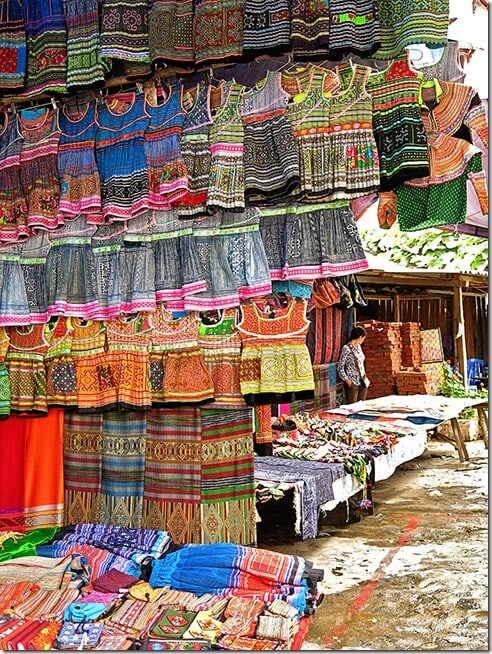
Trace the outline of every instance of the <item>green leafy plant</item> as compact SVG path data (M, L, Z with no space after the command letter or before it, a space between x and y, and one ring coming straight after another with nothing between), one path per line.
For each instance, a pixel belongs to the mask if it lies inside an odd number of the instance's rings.
M444 380L439 389L439 394L446 397L467 398L488 398L488 390L484 389L479 391L468 389L461 374L452 368L448 363L444 363ZM460 418L470 419L476 416L476 410L470 407L461 411Z
M478 273L482 274L488 272L488 239L434 229L429 229L418 232L402 232L396 223L389 231L378 229L371 229L361 230L361 237L367 251L375 255L384 253L395 263L411 268L418 268L437 269L450 271Z

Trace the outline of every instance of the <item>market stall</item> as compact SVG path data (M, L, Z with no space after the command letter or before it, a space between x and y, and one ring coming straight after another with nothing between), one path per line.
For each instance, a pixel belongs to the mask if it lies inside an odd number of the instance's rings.
M448 421L451 423L453 432L453 442L458 452L460 461L469 460L469 456L459 423L458 418L465 409L473 407L477 408L485 446L488 447L488 413L486 413L487 401L480 397L466 397L460 398L435 395L413 395L403 396L395 395L376 398L348 405L344 405L329 411L335 415L342 415L360 419L376 421L384 421L391 420L396 425L407 424L420 425L428 431L433 430L436 426Z
M428 438L438 425L449 421L453 429L453 438L449 441L456 447L461 462L470 460L457 418L465 408L477 407L484 432L484 443L488 446L487 433L488 419L483 398L451 398L425 395L401 396L394 395L358 402L310 415L297 414L286 419L284 424L291 421L291 430L277 432L273 445L273 456L255 458L255 480L257 501L263 505L268 501L273 501L292 491L295 514L295 532L305 538L316 538L320 512L334 510L338 504L349 500L381 480L389 478L398 466L421 455L425 450ZM361 504L371 507L371 501L363 496Z
M295 515L295 532L305 538L316 538L318 531L318 520L321 512L334 510L338 505L361 493L360 505L372 511L371 492L376 482L390 477L399 465L422 454L426 447L427 435L426 430L414 425L396 425L389 420L375 425L362 420L320 413L316 414L297 414L288 419L296 425L292 430L277 433L273 443L273 456L255 458L255 479L257 502L263 505L270 500L274 501L288 492L292 492Z

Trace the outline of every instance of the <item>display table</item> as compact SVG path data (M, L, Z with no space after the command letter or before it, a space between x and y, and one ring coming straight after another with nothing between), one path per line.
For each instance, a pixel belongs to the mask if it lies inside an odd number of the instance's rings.
M295 533L302 535L303 539L316 537L318 532L318 520L321 512L334 510L339 503L346 502L363 489L363 484L357 476L346 472L343 464L287 458L280 456L255 456L255 487L268 487L283 492L292 491L295 516ZM400 434L397 442L391 446L387 453L374 457L368 464L370 473L374 472L374 481L386 479L391 476L399 465L416 457L424 452L427 440L427 433L425 429L407 426L399 428Z
M456 448L461 462L468 461L469 457L464 438L459 424L458 417L464 409L472 407L476 408L482 430L485 447L488 447L488 419L486 411L487 401L482 398L450 398L442 396L422 395L390 395L340 406L329 411L328 415L349 417L355 419L383 421L390 421L396 425L408 424L422 426L428 433L438 425L446 421L450 421L453 434L451 441Z

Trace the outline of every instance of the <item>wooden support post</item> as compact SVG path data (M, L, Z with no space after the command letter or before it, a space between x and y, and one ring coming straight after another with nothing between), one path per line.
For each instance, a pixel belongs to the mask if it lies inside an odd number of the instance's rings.
M487 415L485 411L485 405L478 405L477 408L478 419L484 442L485 448L488 448L488 419Z
M467 361L466 342L464 330L465 328L464 321L463 298L461 285L457 285L453 287L453 310L454 326L456 331L453 337L456 360L458 364L458 368L463 377L465 389L467 389Z
M458 419L454 416L450 421L454 437L455 444L458 451L458 454L461 462L468 461L469 459L469 455L465 443L464 437L461 430Z

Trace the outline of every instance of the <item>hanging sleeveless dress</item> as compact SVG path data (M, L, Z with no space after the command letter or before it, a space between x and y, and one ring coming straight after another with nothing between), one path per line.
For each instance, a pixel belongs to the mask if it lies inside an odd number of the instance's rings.
M40 324L9 327L7 331L10 341L5 357L5 363L9 371L10 387L10 408L12 413L21 413L30 412L47 414L48 410L46 392L46 373L43 360L49 345L44 337L44 324Z
M30 96L45 93L67 93L67 88L66 78L67 74L67 35L64 14L61 0L51 0L47 2L41 2L37 0L22 0L22 6L24 18L27 50L27 72L25 84L26 94Z
M23 274L20 262L20 255L21 243L7 243L0 245L0 325L26 325L31 324L30 307Z
M106 321L106 333L107 361L111 369L117 390L117 411L140 411L150 408L152 402L149 379L150 367L150 361L149 357L151 344L152 325L150 315L143 313L139 313L131 315L122 316Z
M373 101L373 129L378 151L380 166L380 191L391 190L398 184L408 179L426 176L428 172L428 145L418 100L418 94L421 82L421 75L412 71L407 62L407 55L394 60L385 70L371 73L366 84Z
M214 216L203 220L193 227L193 232L199 257L207 279L207 290L186 298L184 303L187 310L203 311L217 309L223 309L238 306L241 298L246 298L271 292L271 283L266 255L259 229L259 211L254 207L250 207L241 213L226 212L221 216Z
M71 353L75 365L77 396L77 410L86 413L97 413L108 410L114 410L117 405L117 389L115 377L107 359L106 346L106 330L103 322L96 320L87 320L75 317L71 319L73 327Z
M60 406L68 409L77 407L77 390L75 364L71 353L73 332L72 323L72 318L64 316L56 316L46 323L44 330L45 339L49 345L44 357L47 385L47 402L49 406Z
M24 284L29 305L30 319L30 323L36 323L45 322L48 318L48 296L46 270L47 257L51 246L49 240L47 232L43 231L38 234L32 235L25 241L21 243L19 248L20 264L24 280Z
M228 59L241 56L243 52L243 38L244 0L195 0L193 4L193 27L195 62L199 64L210 61Z
M245 0L244 5L243 38L243 50L259 52L264 55L266 51L286 51L290 49L290 4L288 0L269 0L268 4L261 0Z
M208 193L206 204L208 211L214 211L219 209L240 210L245 208L244 185L244 162L243 158L244 144L244 130L239 111L239 107L245 87L233 81L222 82L222 105L217 109L210 131L210 144L211 160Z
M155 266L155 293L157 302L165 302L167 307L178 310L184 308L184 298L207 289L207 282L197 250L191 223L187 221L180 220L176 209L168 211L156 211L154 217L155 223L152 228L152 243Z
M328 175L330 163L329 109L330 105L329 95L324 92L325 80L328 73L321 68L312 66L309 71L309 78L304 91L294 97L292 102L287 105L287 116L291 123L294 131L300 160L300 190L302 199L323 199L329 195L330 187Z
M109 69L108 63L100 55L99 9L97 0L62 0L67 36L67 88L88 87L104 81L104 75Z
M286 308L278 309L272 318L268 312L263 311L253 302L241 305L242 318L238 325L242 343L240 374L241 390L247 404L253 406L265 404L291 402L297 400L314 399L314 380L310 357L306 344L306 337L310 323L306 316L307 301L291 298Z
M175 62L192 63L194 59L193 36L193 0L153 0L149 7L148 24L149 48L152 68L158 68L163 63L167 65L168 61Z
M152 242L153 216L149 211L127 221L127 229L123 237L122 245L119 255L121 312L126 313L136 313L142 311L155 311L156 304L155 281L155 262Z
M186 193L180 198L179 213L185 217L197 215L206 212L206 204L208 192L211 157L209 135L211 126L213 121L210 108L210 100L211 86L200 83L196 87L196 93L191 105L186 111L181 138L181 149L188 176L188 188ZM184 104L187 98L185 94Z
M149 207L153 209L167 209L178 202L182 196L186 194L188 185L188 179L186 167L181 151L180 139L183 127L185 114L181 102L182 84L176 83L168 86L165 92L162 87L157 87L155 95L155 103L151 103L148 96L146 102L146 112L151 117L144 134L144 149L149 171Z
M330 59L337 59L352 53L365 58L370 57L381 45L381 33L378 15L378 3L373 0L329 0L330 23L328 55Z
M120 59L124 61L137 62L144 64L149 64L150 60L148 40L148 14L149 4L148 0L101 0L100 5L100 56L110 59Z
M240 379L241 339L236 325L237 309L227 309L220 312L213 312L219 319L214 322L207 321L208 314L201 314L198 332L198 344L202 352L204 361L214 385L214 402L207 405L207 408L221 408L225 409L240 408L246 406L241 390Z
M365 66L354 64L352 77L347 87L332 95L329 100L329 141L330 159L327 177L330 190L330 200L351 199L379 190L380 178L378 153L373 131L372 116L372 98L365 88L371 68Z
M0 241L15 241L26 238L31 232L27 225L27 210L25 198L21 188L20 169L22 138L18 124L18 113L1 110L0 114L1 118L0 137Z
M49 235L51 247L47 255L46 268L46 276L48 291L48 315L68 315L89 318L99 310L96 294L94 287L95 277L94 262L91 247L91 238L97 226L87 224L86 215L82 214L80 216L67 222Z
M51 230L56 228L62 221L58 213L60 191L57 162L60 133L58 122L58 109L46 108L23 108L19 113L19 130L23 139L20 154L20 177L21 187L27 206L26 225L32 230L39 228Z
M199 325L198 318L195 314L189 313L177 318L160 303L153 317L152 345L150 359L150 375L153 404L157 406L162 405L177 405L208 402L214 400L214 383L205 365L202 353L198 344L198 331Z
M381 34L381 46L372 56L376 59L390 59L400 56L407 46L417 43L424 43L430 47L446 46L449 23L449 0L421 0L417 2L400 3L396 7L394 2L386 1L378 3L378 10Z
M95 156L95 140L97 127L95 120L96 105L95 101L89 101L80 112L66 104L62 106L59 117L60 129L57 163L60 182L59 212L68 218L76 217L82 213L88 214L88 221L94 223L101 222L101 193L99 173Z
M22 8L22 4L17 0L8 0L5 2L0 3L0 24L2 27L2 39L3 61L5 62L0 71L0 89L7 93L23 89L26 73L26 65L27 55L25 23Z
M119 315L121 311L121 292L120 253L122 248L124 235L127 230L126 223L119 221L115 223L99 225L91 238L91 249L95 274L94 285L98 308L93 317L102 320L113 318Z
M119 93L107 97L97 104L96 113L97 125L95 151L101 186L102 214L105 221L126 220L143 212L149 207L149 176L144 148L144 134L150 120L145 111L145 102L143 93Z
M277 201L288 196L299 187L300 181L299 154L297 150L293 127L286 116L286 109L290 96L281 86L281 73L268 71L266 77L257 84L255 88L245 91L239 108L244 130L244 158L245 196L247 201Z

